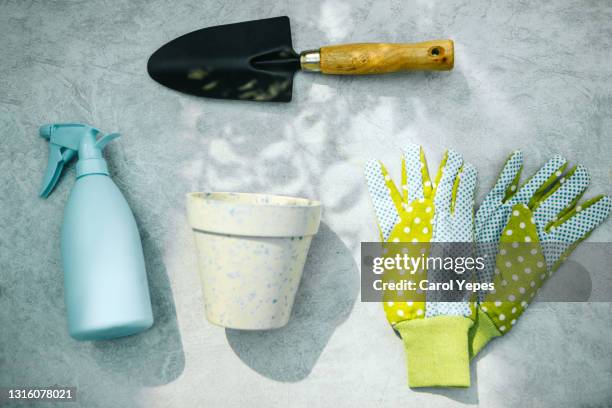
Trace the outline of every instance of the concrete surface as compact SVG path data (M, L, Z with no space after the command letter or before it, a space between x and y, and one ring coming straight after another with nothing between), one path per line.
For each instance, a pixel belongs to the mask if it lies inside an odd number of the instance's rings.
M608 1L562 0L551 2L313 0L309 1L121 1L0 1L0 386L76 385L81 407L243 406L342 407L443 407L480 405L486 407L599 407L612 406L612 304L534 304L513 332L492 344L473 364L473 385L470 389L416 390L407 389L402 345L388 327L379 305L359 302L359 243L377 239L375 221L362 177L363 164L369 157L381 158L397 173L400 149L407 141L423 143L433 168L446 147L456 148L480 170L480 200L491 185L507 155L515 148L525 149L527 175L554 152L564 153L572 162L588 165L593 179L589 195L612 191L610 128L612 124L612 8ZM111 171L137 217L144 244L156 319L155 327L142 335L103 343L75 342L66 333L58 234L64 205L75 178L72 164L48 200L36 197L48 156L48 143L36 135L40 123L80 121L124 135L105 150ZM369 41L413 41L450 37L456 41L456 69L448 73L420 73L372 78L342 78L298 73L291 104L263 104L205 100L176 93L150 80L145 69L148 55L174 37L205 26L289 14L297 51L330 43ZM213 327L204 320L192 238L185 219L184 193L196 190L267 192L319 198L325 204L324 224L312 247L292 322L283 330L264 333L245 333ZM591 241L612 241L612 221L592 235Z

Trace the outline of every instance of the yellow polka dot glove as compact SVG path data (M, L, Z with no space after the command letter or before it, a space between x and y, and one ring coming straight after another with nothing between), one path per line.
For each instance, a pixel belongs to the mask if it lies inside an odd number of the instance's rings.
M509 332L550 275L555 271L581 240L586 238L610 214L611 202L609 197L601 196L588 200L579 206L578 202L588 186L590 178L585 168L579 165L565 174L566 160L560 156L553 157L530 179L522 187L518 188L523 159L521 152L515 152L507 161L497 182L480 207L475 219L478 254L486 258L485 268L479 272L479 282L494 282L496 291L480 292L476 323L470 334L471 352L473 357L492 339Z
M467 163L464 167L461 155L451 150L446 153L434 183L430 180L423 151L419 146L411 145L404 149L401 190L396 187L384 166L379 161L370 161L366 167L366 176L371 197L378 218L383 248L387 257L395 257L394 251L400 251L410 257L418 257L428 252L428 245L388 245L384 243L409 242L413 243L446 242L474 242L473 219L473 198L476 176L476 169ZM387 319L403 340L407 357L409 386L414 387L452 386L465 387L470 385L468 332L473 323L468 301L448 303L427 302L425 293L412 293L409 301L397 301L401 293L385 291L383 295L383 303ZM382 277L387 283L405 278L406 271L390 270ZM417 284L426 277L424 271L420 270L408 277Z

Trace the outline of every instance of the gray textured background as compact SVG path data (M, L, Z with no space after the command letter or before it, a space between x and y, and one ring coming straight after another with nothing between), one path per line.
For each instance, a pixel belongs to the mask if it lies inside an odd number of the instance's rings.
M446 147L456 148L480 170L480 199L491 185L507 155L515 148L525 149L527 174L556 151L590 168L593 180L589 195L612 191L610 130L612 118L612 8L609 1L497 2L474 0L452 1L170 1L0 1L0 386L47 385L76 385L82 406L330 406L404 406L567 407L612 405L612 306L608 304L534 304L513 332L491 345L473 364L473 387L463 390L410 390L407 386L402 344L389 329L379 305L359 303L359 242L377 239L375 221L362 176L363 163L372 156L382 159L397 173L400 149L407 141L423 143L433 168ZM36 197L48 155L48 144L36 134L41 123L79 120L124 136L105 149L113 177L133 208L142 235L155 310L156 326L142 335L103 343L75 342L66 334L58 235L64 206L75 177L71 165L48 201ZM372 78L344 78L297 74L292 104L259 104L204 100L176 93L154 83L146 74L146 59L158 47L177 36L204 26L289 14L297 51L331 43L367 41L413 41L450 37L456 41L456 69L448 73L420 73ZM204 320L192 238L185 219L184 193L195 190L222 190L279 193L319 198L325 204L324 225L314 241L291 323L285 329L264 333L243 333L214 327ZM612 221L592 235L591 241L612 241Z

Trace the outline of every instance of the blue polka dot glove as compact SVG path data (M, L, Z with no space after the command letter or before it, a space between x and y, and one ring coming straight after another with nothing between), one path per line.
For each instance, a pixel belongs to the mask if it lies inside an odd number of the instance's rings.
M470 244L474 242L473 201L476 178L475 167L463 163L461 156L451 149L447 152L442 162L435 183L430 181L423 151L419 146L411 145L404 149L402 168L402 186L399 190L392 181L383 165L377 161L370 161L366 167L366 176L371 197L378 218L383 247L387 257L394 257L396 252L419 258L429 250L429 245L389 245L385 243L409 242L414 243L447 242L466 242ZM411 293L409 301L402 301L401 293L386 290L383 294L383 303L388 320L403 340L407 358L409 383L411 387L453 386L466 387L470 385L468 332L474 321L470 317L474 313L467 298L455 299L454 303L446 303L439 299L431 299L429 293ZM446 279L443 271L427 271L427 277L422 269L408 276L404 270L385 273L383 280L387 283L409 278L418 286L422 280L439 281ZM434 245L434 249L442 252L434 256L445 256L444 245Z
M518 187L523 160L522 152L517 151L507 161L496 184L486 197L476 214L475 223L478 254L485 258L485 267L478 272L480 282L494 283L495 291L480 292L476 307L477 320L470 334L471 355L475 355L492 339L509 332L547 279L561 264L576 246L607 218L611 208L611 199L606 196L600 196L578 204L590 181L587 171L583 166L577 166L566 172L566 159L556 155L522 186Z

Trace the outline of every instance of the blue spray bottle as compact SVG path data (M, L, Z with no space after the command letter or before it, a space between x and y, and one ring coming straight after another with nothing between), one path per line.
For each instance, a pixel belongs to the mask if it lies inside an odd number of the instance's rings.
M120 135L116 133L104 135L98 139L99 130L83 124L53 124L40 127L40 135L50 141L50 157L40 196L46 198L56 185L65 164L77 155L76 175L77 179L65 208L61 234L61 248L64 273L64 289L70 335L77 340L96 340L109 339L138 333L152 327L153 317L141 241L134 217L124 197L109 176L107 165L100 152L106 144Z

